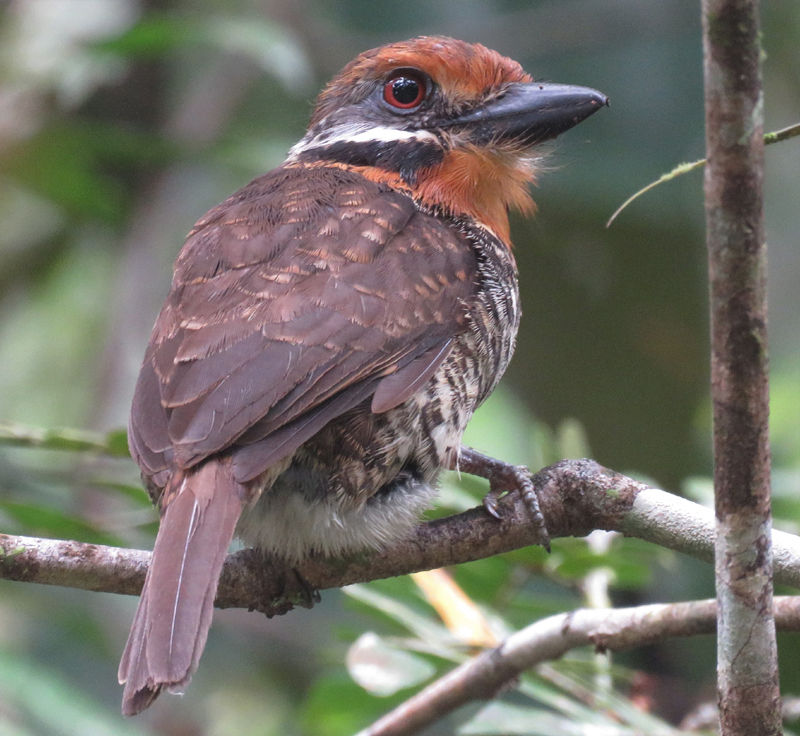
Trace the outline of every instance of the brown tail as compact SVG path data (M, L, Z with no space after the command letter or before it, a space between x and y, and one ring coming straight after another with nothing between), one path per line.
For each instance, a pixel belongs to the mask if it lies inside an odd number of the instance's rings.
M213 614L213 604L223 563L245 501L246 489L234 480L229 461L212 459L196 469L175 472L167 485L161 522L148 573L119 669L119 680L124 686L122 709L123 715L135 715L148 707L164 687L171 691L182 690L190 681L205 645Z

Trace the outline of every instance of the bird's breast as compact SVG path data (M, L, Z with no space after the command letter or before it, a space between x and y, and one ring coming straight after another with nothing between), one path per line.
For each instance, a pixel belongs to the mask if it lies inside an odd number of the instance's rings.
M405 537L434 498L437 479L442 469L454 466L464 431L476 408L489 396L505 370L512 355L520 316L516 268L510 251L489 232L464 222L457 224L474 248L478 263L478 287L463 331L455 337L451 352L421 389L399 406L378 414L371 412L370 399L335 419L298 449L277 475L272 473L257 504L243 516L238 532L246 543L295 563L312 553L335 556L367 548L377 549Z

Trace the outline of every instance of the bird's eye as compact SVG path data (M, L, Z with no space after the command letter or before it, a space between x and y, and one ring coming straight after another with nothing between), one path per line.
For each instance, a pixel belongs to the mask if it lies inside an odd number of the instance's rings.
M385 101L393 107L405 110L410 110L420 105L425 98L427 90L424 79L419 75L409 71L402 71L394 74L385 84L383 95Z

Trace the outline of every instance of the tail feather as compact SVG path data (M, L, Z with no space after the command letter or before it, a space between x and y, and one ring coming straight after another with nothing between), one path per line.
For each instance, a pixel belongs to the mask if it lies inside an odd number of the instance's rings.
M163 687L175 692L189 684L205 645L213 614L213 605L221 569L246 497L245 488L233 479L230 461L211 460L188 472L176 472L166 488L164 510L148 573L119 670L119 681L125 684L122 709L125 715L135 715L149 706Z

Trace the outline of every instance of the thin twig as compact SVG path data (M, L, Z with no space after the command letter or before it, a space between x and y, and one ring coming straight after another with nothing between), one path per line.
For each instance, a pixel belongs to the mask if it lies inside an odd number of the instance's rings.
M542 619L512 635L496 648L484 652L453 670L362 731L356 736L410 736L469 702L490 699L525 671L543 662L559 658L574 648L589 645L602 652L643 646L671 638L713 633L716 626L717 605L713 599L686 603L649 605L622 609L583 609ZM797 631L800 627L797 597L775 598L775 620L782 630Z
M618 216L625 209L634 201L647 192L659 185L695 170L704 167L708 160L704 158L693 162L681 163L670 171L636 192L625 201L612 215L606 224L607 229ZM780 130L764 134L764 144L767 145L780 142L800 135L800 122Z
M768 133L764 135L764 144L768 145L786 140L795 137L800 136L800 122L780 130Z
M46 429L6 422L0 422L0 445L80 452L94 452L119 457L129 457L125 430L121 430L105 434L73 429Z
M615 211L606 223L606 228L610 227L619 214L625 209L634 201L644 194L662 183L669 181L706 165L706 159L702 159L693 162L681 163L674 168L632 195Z

